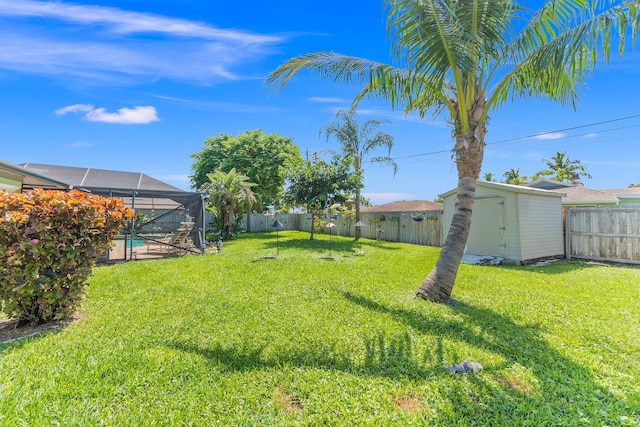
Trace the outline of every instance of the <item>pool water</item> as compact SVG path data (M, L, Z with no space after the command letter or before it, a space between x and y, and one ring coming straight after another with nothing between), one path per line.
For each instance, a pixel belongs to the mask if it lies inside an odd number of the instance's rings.
M142 239L142 238L137 237L133 239L133 247L139 247L143 246L146 239ZM123 241L125 240L123 236L118 237L114 238L114 241ZM127 247L130 247L131 241L130 237L126 239ZM155 239L160 239L164 237L165 236L148 236Z

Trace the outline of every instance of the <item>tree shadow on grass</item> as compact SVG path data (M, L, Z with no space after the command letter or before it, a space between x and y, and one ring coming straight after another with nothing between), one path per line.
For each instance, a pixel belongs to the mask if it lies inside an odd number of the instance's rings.
M274 232L268 239L261 236L260 240L264 248L268 250L274 250L279 249L284 251L289 250L312 253L322 253L330 251L340 253L355 253L362 249L369 247L373 247L386 250L399 250L400 248L388 242L372 240L361 239L357 242L352 238L334 235L330 238L329 234L316 234L314 240L309 240L307 232L303 234L307 238L299 237L291 237L290 234L277 237Z
M382 304L366 297L343 291L343 298L357 307L380 314L408 327L404 332L391 336L375 330L363 337L362 356L356 359L337 350L333 344L319 340L310 342L259 345L252 343L236 346L217 343L201 345L177 339L161 345L201 356L221 372L236 372L293 367L345 372L353 375L380 377L405 384L412 383L419 388L428 382L430 391L423 397L449 409L438 412L435 422L442 425L459 425L461 417L469 425L509 425L617 425L632 425L640 419L631 401L621 400L596 380L590 370L561 353L543 338L543 326L532 324L522 325L495 311L458 301L450 307L454 316L431 317L415 310ZM460 346L455 342L463 342L483 353L491 353L501 360L498 364L485 360L474 360L484 364L485 368L480 374L457 375L452 377L441 365L459 361L470 355L460 353ZM415 344L416 336L423 336L432 346L419 348Z
M501 386L497 387L480 376L468 376L478 383L478 389L483 391L483 395L474 397L458 388L450 398L452 403L461 405L456 411L473 419L503 419L527 417L532 420L547 419L555 425L619 425L621 420L629 416L639 417L638 410L634 411L631 404L620 400L595 380L588 368L580 365L562 354L547 343L541 335L543 329L538 325L519 325L512 320L490 309L477 307L463 302L455 302L451 308L462 317L462 321L455 319L432 318L411 310L386 306L365 297L346 292L342 292L345 299L364 308L389 315L397 321L405 324L418 333L437 337L440 346L443 339L450 341L464 341L469 344L502 357L505 361L499 366L485 366L487 372L500 379ZM515 366L520 366L532 373L537 383L534 387L518 378L502 374ZM436 357L441 357L444 352L440 349L434 353ZM473 400L485 402L482 406ZM487 399L495 404L486 405Z

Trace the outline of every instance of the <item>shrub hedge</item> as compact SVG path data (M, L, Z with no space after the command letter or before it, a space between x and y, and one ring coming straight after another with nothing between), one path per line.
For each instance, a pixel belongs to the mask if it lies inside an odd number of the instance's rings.
M2 309L8 317L20 319L20 323L38 324L69 317L74 313L83 296L85 285L98 256L105 253L111 247L113 238L123 226L125 221L131 214L120 200L89 194L75 190L67 192L36 189L26 193L11 193L0 190L0 298Z

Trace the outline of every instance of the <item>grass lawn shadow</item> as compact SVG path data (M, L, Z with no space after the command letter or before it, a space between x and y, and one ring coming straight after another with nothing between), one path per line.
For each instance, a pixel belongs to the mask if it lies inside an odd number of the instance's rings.
M462 320L429 317L415 311L387 306L365 297L348 292L343 292L344 298L352 303L370 310L386 314L409 327L418 333L438 337L438 348L442 339L449 341L464 341L471 345L500 356L505 360L498 366L485 365L485 371L501 378L499 373L507 371L514 366L522 367L533 374L536 385L519 384L516 379L503 377L499 387L484 380L482 375L468 377L483 383L481 387L487 394L481 398L486 403L482 405L472 405L473 411L465 415L472 418L485 416L490 418L505 419L516 415L501 412L514 409L513 405L506 405L499 403L516 399L525 401L524 409L530 411L535 408L553 417L556 412L559 425L588 424L598 424L604 420L614 425L620 424L619 418L634 413L630 402L621 401L605 387L597 382L588 368L579 365L550 345L542 336L543 330L537 325L521 325L493 310L477 307L465 302L457 302L450 309L461 316ZM456 389L459 395L450 397L453 403L458 403L468 410L470 396L462 389ZM442 359L442 347L433 352L433 357ZM486 405L487 396L492 396L496 405Z
M399 250L399 247L395 246L391 242L361 239L357 243L354 238L348 237L316 233L313 240L309 239L310 233L302 232L297 232L294 234L291 232L282 232L277 237L274 231L269 233L258 233L260 236L260 241L265 250L300 251L310 253L322 253L330 251L340 253L354 253L366 247L374 247L379 249L392 250Z

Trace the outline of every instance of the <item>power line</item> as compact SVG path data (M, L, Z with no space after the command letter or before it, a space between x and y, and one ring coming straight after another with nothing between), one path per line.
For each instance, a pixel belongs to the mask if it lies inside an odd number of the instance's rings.
M576 126L538 133L517 137L510 138L486 143L486 145L492 145L532 138L544 135L563 132L590 127L611 123L627 120L640 117L640 114L636 114L629 116L623 117ZM393 161L411 158L428 156L437 154L450 153L451 149L447 149L443 150L440 150L422 153L403 156L393 157ZM630 126L626 126L600 131L603 132L607 132L639 126L639 125L632 125ZM554 141L571 137L583 136L588 134L583 134L581 135L574 135L555 139ZM370 161L364 162L369 164Z
M531 138L547 134L558 133L573 130L589 127L620 121L627 120L640 117L640 114L619 118L582 125L550 131L512 138L487 143L487 145L491 145Z

